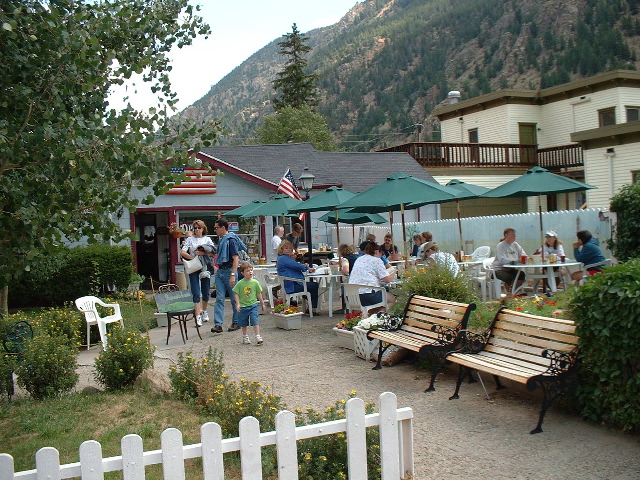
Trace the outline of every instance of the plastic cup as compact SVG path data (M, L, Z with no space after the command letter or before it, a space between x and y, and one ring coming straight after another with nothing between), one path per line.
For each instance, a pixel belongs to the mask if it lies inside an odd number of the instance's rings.
M527 262L527 257L528 259L527 255L522 255L520 259L520 263L522 264L526 264Z

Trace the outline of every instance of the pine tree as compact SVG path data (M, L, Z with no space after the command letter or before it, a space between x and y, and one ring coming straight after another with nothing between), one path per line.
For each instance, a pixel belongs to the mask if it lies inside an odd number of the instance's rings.
M276 80L272 83L277 94L273 101L276 113L287 106L298 108L307 105L312 107L318 104L318 94L316 85L317 75L313 74L307 74L303 71L307 65L304 55L312 49L304 43L310 38L301 35L295 22L292 27L292 32L285 35L285 40L277 44L281 47L280 54L288 57L283 70L276 75Z

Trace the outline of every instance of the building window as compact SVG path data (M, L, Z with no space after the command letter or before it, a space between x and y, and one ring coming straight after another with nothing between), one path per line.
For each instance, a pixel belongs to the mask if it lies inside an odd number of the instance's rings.
M615 112L615 106L610 108L604 109L598 111L599 126L602 127L610 125L616 125Z
M631 172L632 176L632 182L635 183L640 183L640 171L633 171Z
M478 129L476 128L472 129L469 129L468 132L469 143L479 143Z
M627 106L626 109L626 121L629 122L640 120L640 107L634 106Z

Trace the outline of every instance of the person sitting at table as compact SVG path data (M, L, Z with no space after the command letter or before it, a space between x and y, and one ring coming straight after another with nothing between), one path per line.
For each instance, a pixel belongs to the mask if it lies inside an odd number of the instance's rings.
M424 248L424 263L425 263L431 266L437 265L445 268L451 272L453 276L457 276L459 272L459 266L455 258L452 254L445 252L441 252L437 243L435 242L428 242Z
M422 235L418 234L417 234L413 236L413 240L414 244L412 248L411 256L417 258L420 247L423 242L422 241Z
M355 252L354 246L346 244L341 244L338 249L339 256L347 260L346 264L343 260L341 271L344 275L349 275L353 268L354 263L359 257Z
M577 232L577 241L573 244L574 252L574 256L577 261L581 262L585 265L595 264L606 260L600 248L598 239L594 238L589 230L582 230ZM571 277L574 282L579 282L584 276L584 272L581 270L571 273ZM588 269L586 273L590 276L602 272L602 266L595 266Z
M370 233L366 235L365 239L359 246L359 255L363 255L365 249L369 242L375 242L376 238L375 234Z
M357 284L374 286L378 287L385 283L391 282L395 276L395 272L389 273L381 259L382 255L382 249L376 242L369 242L365 247L364 254L357 259L354 264L349 279L349 284ZM382 292L365 288L361 288L359 293L361 304L364 306L372 305L382 301ZM395 304L395 297L391 294L387 292L387 305L389 308ZM370 315L376 312L369 310Z
M283 240L278 248L277 271L278 275L286 277L304 279L304 272L314 273L315 269L296 261L292 256L294 256L293 245L287 240ZM311 295L312 308L315 315L318 307L318 290L319 284L312 281L306 282L307 290ZM297 282L289 280L284 280L284 286L286 293L293 293L305 291L302 282Z
M384 238L384 242L381 246L383 254L387 259L392 260L391 255L398 255L398 250L397 245L392 244L392 237L391 233L387 233Z
M298 252L300 242L300 238L303 231L303 226L299 223L294 223L291 232L287 236L287 240L292 244L294 252Z
M423 259L424 257L424 248L427 243L433 241L433 236L431 232L425 231L420 234L421 238L422 238L422 242L418 250L416 257L419 259Z
M539 249L533 254L536 255L544 251L544 256L548 261L548 255L553 254L559 256L565 256L565 253L562 242L557 238L557 234L554 230L550 230L545 233L545 241L543 245L543 250ZM546 277L543 281L543 290L546 294L549 286ZM559 284L560 277L556 274L556 283ZM553 267L554 271L557 272L561 269L558 267Z
M492 264L496 277L505 283L505 287L507 292L507 296L512 296L514 279L518 276L518 282L515 286L516 290L524 283L525 279L524 270L518 275L518 270L513 268L505 267L505 265L513 265L520 263L522 256L526 255L524 249L515 241L516 237L516 231L512 228L506 228L503 233L503 238L497 246L495 258Z

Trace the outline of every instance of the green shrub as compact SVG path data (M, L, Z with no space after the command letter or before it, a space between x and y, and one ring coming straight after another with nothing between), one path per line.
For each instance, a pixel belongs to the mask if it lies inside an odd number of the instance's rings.
M123 246L93 245L95 246L74 248L62 247L52 254L34 260L29 271L21 272L9 287L9 300L11 308L30 306L60 306L81 296L100 293L103 285L114 285L120 289L127 289L132 271L132 254L130 248ZM25 295L24 292L37 292L37 295Z
M326 480L347 479L347 444L345 431L340 433L311 438L299 441L298 445L299 479ZM314 424L346 418L346 400L340 400L323 412L317 412L308 407L305 411L297 409L295 413L297 426ZM380 464L379 429L371 427L366 430L368 478L379 478ZM374 413L374 404L365 403L365 414ZM352 391L349 398L355 397L356 392Z
M123 328L116 324L111 332L107 334L108 340L107 348L101 352L95 361L95 380L109 390L122 389L134 383L144 370L153 366L153 359L154 349L150 344L147 338L141 336L139 332Z
M269 431L275 429L275 415L284 408L279 397L270 393L270 387L264 387L259 383L242 379L238 382L231 381L225 373L222 353L210 347L206 356L200 361L195 361L190 352L185 355L179 354L177 365L170 368L169 377L174 391L182 398L196 398L196 402L204 408L211 416L212 420L219 424L225 437L238 436L239 421L246 416L253 416L258 419L262 430Z
M178 356L177 365L170 367L168 375L173 391L181 398L185 400L194 399L198 398L198 386L204 377L210 377L219 380L223 379L224 371L223 355L216 350L209 347L207 354L200 361L196 361L192 356L190 351L185 354L179 351Z
M572 317L578 322L577 333L580 338L581 360L581 370L577 393L583 415L595 421L605 421L629 430L640 428L640 410L638 400L640 396L640 330L638 320L640 316L640 258L606 269L604 273L592 276L585 285L571 290L568 299Z
M26 342L23 360L17 367L18 384L26 390L34 399L42 399L68 392L76 385L78 379L76 358L77 354L77 348L67 337L59 335L57 336L39 335Z
M447 269L436 265L436 266L420 268L410 271L403 283L401 288L398 293L398 301L397 305L402 309L406 305L408 298L411 294L416 294L449 301L466 303L477 302L477 296L474 288L466 277L462 275L456 277Z
M637 219L640 218L640 183L633 183L622 187L620 191L611 199L610 210L617 213L617 222L612 233L612 238L607 244L619 261L624 261L634 258L640 257L640 224Z

